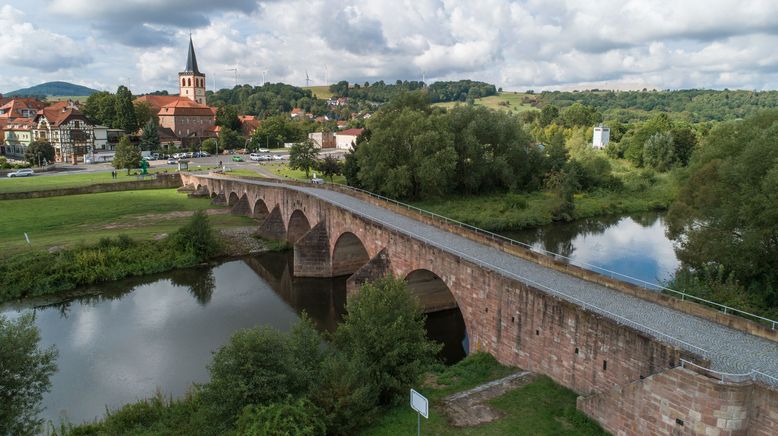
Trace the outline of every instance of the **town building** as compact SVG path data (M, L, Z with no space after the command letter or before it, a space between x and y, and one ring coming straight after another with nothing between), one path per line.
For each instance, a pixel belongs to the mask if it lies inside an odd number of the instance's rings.
M312 132L314 133L309 133L308 137L314 144L316 148L320 148L327 149L336 147L336 143L335 134L331 132Z
M38 111L47 106L48 105L44 102L34 98L15 98L0 106L0 118L4 118L12 120L18 118L26 118L31 119L35 117Z
M18 159L23 159L28 146L32 141L33 120L26 118L17 118L7 122L3 128L4 138L2 149L2 154Z
M349 150L353 149L353 148L356 143L357 138L363 133L364 129L362 128L353 128L351 129L344 130L335 133L335 140L337 149Z
M55 150L55 162L67 162L75 164L84 160L84 156L92 153L94 148L94 127L72 101L64 102L58 102L38 111L33 121L33 141L46 141L52 144Z
M602 149L606 147L609 142L610 136L610 129L602 124L597 125L599 126L594 127L593 134L593 147L598 149Z

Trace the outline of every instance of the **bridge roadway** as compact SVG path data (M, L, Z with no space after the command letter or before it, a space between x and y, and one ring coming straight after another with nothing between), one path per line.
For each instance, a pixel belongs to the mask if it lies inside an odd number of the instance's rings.
M654 337L710 359L711 369L729 373L747 373L754 369L778 379L778 343L765 339L638 298L620 292L540 265L377 206L348 195L320 188L281 185L286 188L306 193L411 236L427 242L441 249L543 290L580 305L582 300L593 311L642 331ZM241 180L246 183L276 187L280 184L257 181Z

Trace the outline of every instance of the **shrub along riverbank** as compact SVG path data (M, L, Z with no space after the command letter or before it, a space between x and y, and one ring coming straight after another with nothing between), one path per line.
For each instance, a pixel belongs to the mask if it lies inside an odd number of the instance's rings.
M123 234L115 238L103 238L95 245L84 245L52 253L40 251L25 253L0 259L0 302L27 297L50 295L88 285L130 277L161 272L173 269L193 266L220 253L220 246L214 235L206 215L203 211L196 211L188 223L169 237L159 241L136 241Z

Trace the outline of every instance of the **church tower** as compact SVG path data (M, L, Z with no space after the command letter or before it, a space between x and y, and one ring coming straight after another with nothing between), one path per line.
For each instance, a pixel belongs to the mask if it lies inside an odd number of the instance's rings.
M191 37L190 35L189 47L188 52L186 67L184 71L179 73L179 81L180 91L179 95L182 97L187 97L200 104L206 105L206 90L205 75L199 71Z

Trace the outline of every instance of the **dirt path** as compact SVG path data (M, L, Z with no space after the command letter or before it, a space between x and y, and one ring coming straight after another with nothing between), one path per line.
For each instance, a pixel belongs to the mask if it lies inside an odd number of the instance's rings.
M533 373L523 371L476 387L469 390L453 394L443 399L443 409L454 427L466 427L479 425L493 421L501 417L502 413L489 406L486 402L509 391L516 389L529 383L537 376Z
M108 223L98 227L104 229L121 229L132 228L142 226L147 222L154 222L192 216L194 212L192 211L177 211L161 214L150 214L128 217L128 219L133 221L117 222ZM222 215L230 213L230 209L206 209L205 211L207 215Z

